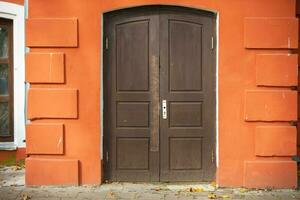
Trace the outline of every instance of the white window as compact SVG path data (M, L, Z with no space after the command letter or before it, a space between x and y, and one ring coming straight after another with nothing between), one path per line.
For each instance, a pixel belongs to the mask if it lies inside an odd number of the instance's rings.
M25 31L24 27L25 23L24 6L11 3L0 2L0 124L0 150L12 150L18 147L25 147L25 86Z

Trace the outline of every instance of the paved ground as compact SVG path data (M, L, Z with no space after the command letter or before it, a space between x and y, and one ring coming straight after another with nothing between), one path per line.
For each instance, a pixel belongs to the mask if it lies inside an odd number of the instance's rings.
M260 200L300 200L300 191L296 190L247 190L242 188L236 189L216 189L213 184L144 184L122 183L104 184L100 186L61 187L24 187L24 169L20 169L13 167L6 167L4 168L0 168L0 200L9 200L14 199L26 200L30 199L49 200L54 200L63 199L70 200L93 199L97 200L118 199L156 200L157 199L173 200L178 199L187 200L194 199L205 200L209 199Z

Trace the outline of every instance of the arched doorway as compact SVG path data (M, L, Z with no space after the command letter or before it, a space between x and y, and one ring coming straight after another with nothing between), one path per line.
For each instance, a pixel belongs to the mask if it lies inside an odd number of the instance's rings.
M104 152L105 178L114 181L209 181L215 178L215 140L216 136L215 119L216 108L215 79L215 46L214 42L215 32L215 15L209 12L171 6L148 6L121 10L107 13L104 16L104 118Z

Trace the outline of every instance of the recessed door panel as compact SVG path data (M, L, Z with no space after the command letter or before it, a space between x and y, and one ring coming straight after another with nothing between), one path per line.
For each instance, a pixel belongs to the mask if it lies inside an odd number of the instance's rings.
M123 137L117 139L117 170L149 170L149 138L123 138Z
M176 7L162 6L148 6L139 8L127 9L106 14L105 18L104 81L105 85L104 98L104 126L105 130L104 155L106 178L115 181L212 181L215 174L214 150L215 146L215 83L214 50L212 44L214 16L210 13Z
M117 91L148 91L149 87L148 83L149 81L149 58L148 60L149 54L149 19L145 19L147 20L133 21L116 25L116 50L117 52L116 56L117 62Z
M138 127L143 127L148 128L149 126L149 102L118 102L117 105L117 127L133 127L131 128Z
M170 148L169 153L169 169L172 170L201 170L202 168L202 138L193 138L173 137L175 138L170 137L169 144Z
M170 79L169 77L171 91L200 91L202 88L202 61L202 25L186 21L168 19L169 45L169 63Z
M170 106L169 127L201 127L203 123L202 120L202 103L200 102L170 102L169 104Z

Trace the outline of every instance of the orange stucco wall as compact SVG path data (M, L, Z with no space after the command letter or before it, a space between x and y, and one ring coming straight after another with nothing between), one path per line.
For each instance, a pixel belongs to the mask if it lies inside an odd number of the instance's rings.
M21 5L24 5L24 0L2 0L0 1L7 2Z
M18 161L23 160L23 162L26 157L26 148L17 148L17 149L12 151L8 150L1 150L0 153L0 163L3 163L4 164L8 162Z
M291 161L290 156L295 152L295 129L290 129L290 121L297 121L297 94L288 87L298 83L292 74L297 73L294 60L296 56L289 56L291 49L298 47L298 23L295 17L295 0L138 0L87 0L52 0L51 2L39 0L29 0L29 18L27 22L27 46L31 48L27 60L27 81L32 83L29 91L28 106L28 115L32 120L31 128L26 133L35 135L41 126L47 126L56 130L55 137L42 138L26 141L34 149L33 142L47 143L50 139L53 144L59 143L59 136L63 137L63 153L56 146L38 149L31 153L26 163L26 181L27 185L52 184L87 184L100 183L102 179L100 143L101 143L100 94L101 83L100 76L102 66L101 51L101 16L105 12L130 7L145 5L175 5L212 10L219 13L219 26L218 95L219 99L218 140L219 159L216 182L221 186L272 187L296 187L296 163ZM283 63L288 70L283 76L279 73ZM48 69L50 63L54 63L55 74ZM43 63L39 74L35 63ZM55 175L64 177L67 171L72 171L64 178L55 179ZM63 125L63 130L54 128L58 123ZM56 78L45 78L44 72ZM47 170L38 170L47 163ZM278 60L277 53L282 55ZM60 54L64 57L52 56ZM291 147L285 151L285 146ZM290 82L286 75L291 77ZM55 152L50 155L46 152Z
M299 121L300 115L299 116L300 110L299 103L298 104L298 115L297 132L297 154L300 158L300 128L299 130L300 125ZM299 21L300 13L300 0L296 0L296 15ZM298 73L298 98L299 96L300 94L300 88L299 90L300 86L300 74ZM299 49L300 51L299 47L298 50L294 52L297 53L299 54ZM300 32L298 32L298 36L300 39ZM298 166L298 169L300 169L300 166ZM299 69L299 64L298 66L298 71ZM299 102L299 98L298 99L298 103Z

